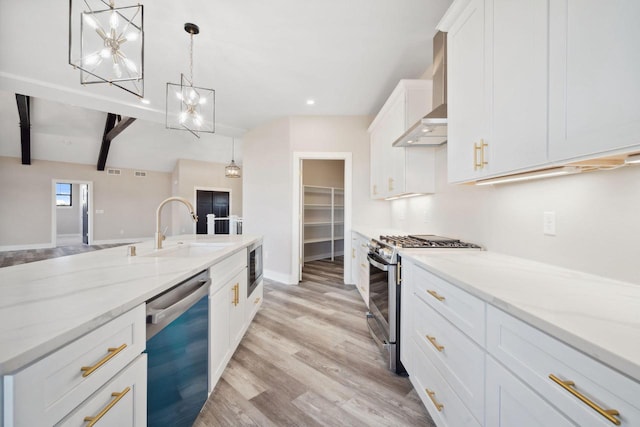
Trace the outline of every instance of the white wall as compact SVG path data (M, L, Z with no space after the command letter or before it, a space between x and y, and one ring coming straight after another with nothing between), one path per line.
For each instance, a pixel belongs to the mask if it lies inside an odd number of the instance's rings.
M71 184L72 188L72 206L68 207L66 206L58 206L56 209L56 231L58 235L81 235L81 223L80 208L82 204L80 193L80 184Z
M291 260L292 249L292 172L293 152L352 152L353 170L353 224L365 226L376 226L390 222L389 206L386 202L374 201L369 198L369 138L367 129L372 117L362 116L304 116L278 120L251 131L243 136L244 170L243 204L245 221L244 228L246 233L263 235L265 244L265 273L267 277L286 283L297 283L297 276L294 272Z
M450 185L446 183L446 146L437 149L436 166L436 194L391 202L392 226L410 232L424 232L454 237L484 245L487 249L634 283L640 285L640 248L638 241L640 234L640 168L631 166L615 170L594 172L542 180L483 187L464 185ZM557 219L557 236L543 235L543 215L544 211L555 211Z

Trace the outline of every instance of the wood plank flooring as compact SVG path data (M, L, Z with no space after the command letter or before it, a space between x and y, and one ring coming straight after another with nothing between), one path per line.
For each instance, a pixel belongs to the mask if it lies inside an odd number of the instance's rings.
M232 426L435 426L406 377L399 377L386 370L383 359L369 334L365 320L366 307L355 287L342 285L342 259L335 261L323 260L305 263L302 282L297 286L288 286L265 280L264 303L195 423L193 427Z

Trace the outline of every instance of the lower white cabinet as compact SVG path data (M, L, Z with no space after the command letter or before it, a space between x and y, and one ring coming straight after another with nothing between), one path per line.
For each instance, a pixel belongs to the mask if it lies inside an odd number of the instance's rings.
M132 363L93 395L60 423L60 427L94 426L98 427L102 426L107 427L111 426L126 427L146 427L147 377L147 354L142 354Z
M353 254L355 258L353 261L355 274L354 281L358 290L366 305L369 306L369 264L367 259L368 251L368 245L369 239L366 237L355 232L353 232Z
M124 368L141 355L146 346L145 319L145 306L143 304L125 313L56 351L48 356L16 373L3 377L4 387L4 427L33 426L54 425L73 412L87 399L113 379L120 378L122 382L137 382L143 374L144 386L135 392L146 403L146 356L144 356L144 369L142 373ZM146 409L140 424L111 424L121 426L146 425Z
M438 427L484 425L488 427L571 426L607 427L613 425L632 427L640 426L640 384L559 340L520 320L417 265L408 257L403 257L402 277L403 291L401 313L403 323L401 333L401 359L418 394Z
M575 427L580 424L571 421L557 409L490 357L487 358L486 373L487 378L486 387L486 426L512 427Z
M261 282L248 299L247 292L247 252L240 252L211 267L210 274L212 281L209 299L210 308L209 325L209 390L211 394L249 325L262 303L263 283Z

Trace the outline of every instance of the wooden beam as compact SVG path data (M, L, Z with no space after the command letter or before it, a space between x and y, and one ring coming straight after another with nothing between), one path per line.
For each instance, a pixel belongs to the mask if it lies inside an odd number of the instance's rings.
M22 165L31 165L30 134L30 97L16 93L17 106L20 119L21 139Z
M135 121L137 119L130 117L123 117L109 112L107 117L98 161L97 166L97 170L104 171L108 154L112 140L116 137Z

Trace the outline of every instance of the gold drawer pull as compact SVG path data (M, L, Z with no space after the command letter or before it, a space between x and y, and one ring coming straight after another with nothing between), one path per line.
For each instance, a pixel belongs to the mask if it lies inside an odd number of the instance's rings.
M260 302L261 298L262 297L257 297L254 302L254 304L258 304Z
M91 427L95 425L104 415L118 403L131 389L130 387L126 387L122 392L115 392L110 395L115 398L111 402L100 411L97 415L92 417L88 416L84 418L84 421L88 423L86 427Z
M428 293L435 298L440 301L444 301L445 299L445 297L440 295L434 290L427 290L427 294Z
M435 398L435 392L425 388L425 390L430 399L435 406L438 411L441 412L444 407L444 405L443 404L438 402Z
M426 337L433 346L440 352L442 352L443 351L445 347L437 343L436 338L432 336L426 335Z
M613 424L618 425L622 424L619 420L613 416L620 416L619 411L612 409L604 409L579 392L574 388L575 384L573 381L564 381L550 373L549 378L566 390L581 401L597 412Z
M111 359L116 355L127 347L126 342L120 346L116 348L111 348L113 347L108 348L108 354L102 359L94 365L89 367L85 366L81 367L81 371L83 372L82 377L87 377L88 376Z

